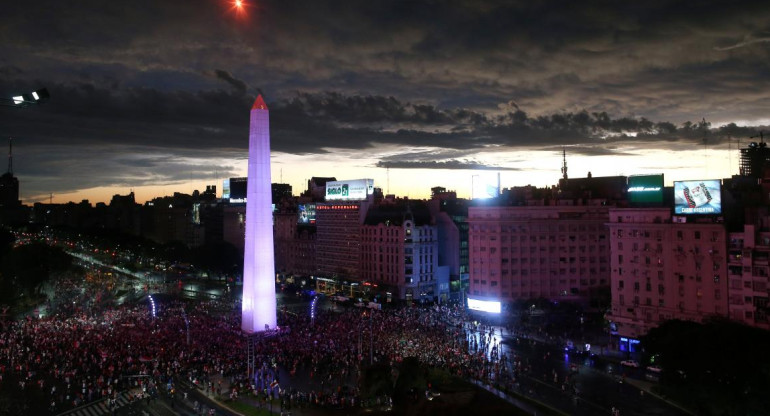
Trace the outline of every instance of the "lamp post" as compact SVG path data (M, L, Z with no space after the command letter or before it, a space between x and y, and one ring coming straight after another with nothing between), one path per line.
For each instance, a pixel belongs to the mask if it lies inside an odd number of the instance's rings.
M42 88L25 94L14 96L11 98L0 98L0 106L18 108L24 108L45 102L50 98L50 94L46 88Z
M370 365L373 365L373 338L372 321L374 310L371 310L370 313L370 361Z
M186 342L189 346L190 342L189 321L186 314L184 307L183 307L181 311L186 327Z

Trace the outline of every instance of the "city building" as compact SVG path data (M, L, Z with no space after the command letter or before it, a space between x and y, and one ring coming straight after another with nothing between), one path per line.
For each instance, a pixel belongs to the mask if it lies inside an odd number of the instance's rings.
M438 252L437 229L432 223L430 212L424 201L411 201L404 200L393 203L382 203L369 209L361 229L361 251L360 276L363 281L380 285L380 293L384 290L397 299L409 301L447 301L449 293L449 267L438 268Z
M369 205L369 201L341 201L339 202L325 202L316 204L316 275L323 277L359 280L360 256L361 225L365 217Z
M611 287L612 305L608 319L614 323L621 342L621 349L634 349L633 345L627 345L664 321L674 319L700 321L709 316L728 316L727 232L725 224L716 217L700 217L672 216L670 207L654 208L610 208L608 224L611 250Z
M19 225L27 222L30 214L28 207L22 206L19 196L19 180L13 175L12 154L12 140L9 138L9 151L8 168L7 172L0 176L0 224L11 225Z
M288 184L280 183L272 183L271 186L272 203L278 205L283 201L292 199L292 186Z
M608 207L597 201L597 205L496 206L492 205L478 205L469 207L470 286L468 294L508 302L544 298L556 301L571 301L587 305L600 289L609 285L609 241L605 224L608 219Z
M770 217L767 213L758 220L758 225L746 224L742 232L730 232L727 256L727 274L729 285L729 317L733 320L752 326L770 330L770 309L768 302L770 295Z
M763 178L765 175L765 171L770 163L770 149L762 139L760 142L751 142L746 148L740 149L740 160L739 171L741 176L756 178Z
M469 288L469 252L468 229L468 201L464 199L458 199L455 191L448 191L442 187L433 187L432 196L428 204L436 229L436 238L438 245L438 268L448 267L449 279L449 297L456 301L462 301Z
M316 230L315 223L309 224L307 219L301 218L297 210L288 210L284 209L274 213L275 268L278 274L284 278L295 277L310 277L317 271L316 260L316 248L315 244Z

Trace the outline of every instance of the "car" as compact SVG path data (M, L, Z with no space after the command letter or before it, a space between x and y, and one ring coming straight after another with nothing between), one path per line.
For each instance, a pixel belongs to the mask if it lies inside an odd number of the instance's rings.
M654 373L658 373L662 372L662 369L660 367L656 366L652 365L654 366L649 366L646 368L648 372L649 371Z
M639 367L639 363L637 361L633 360L622 360L620 364L624 366L637 368Z

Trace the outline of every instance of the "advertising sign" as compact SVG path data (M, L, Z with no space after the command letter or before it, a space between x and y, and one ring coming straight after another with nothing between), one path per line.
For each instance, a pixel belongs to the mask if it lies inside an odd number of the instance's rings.
M315 224L316 220L316 204L298 204L298 224Z
M722 212L721 205L721 182L718 180L695 180L691 181L674 181L674 214L719 214Z
M230 196L230 179L224 179L223 182L223 192L222 199L225 200L229 200Z
M467 300L469 309L479 311L491 313L501 313L501 301L492 301L479 299L468 297Z
M628 177L628 200L633 204L661 204L663 201L663 189L664 181L663 174L658 174L654 175L638 175Z
M356 180L351 180L327 182L326 185L326 201L332 201L339 200L343 201L358 200L365 200L367 196L373 194L374 190L373 183L373 179L358 179Z

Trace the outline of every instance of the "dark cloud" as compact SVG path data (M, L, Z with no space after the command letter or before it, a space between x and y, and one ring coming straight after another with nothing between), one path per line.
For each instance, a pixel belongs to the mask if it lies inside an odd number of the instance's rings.
M455 160L449 160L447 161L397 161L379 161L375 166L382 168L415 169L439 169L462 170L482 170L505 171L517 171L521 169L511 167L495 166L487 165L479 163Z
M215 73L218 78L223 80L232 86L237 91L241 93L245 93L247 91L247 87L246 83L240 80L235 78L228 72L220 69L216 69Z
M770 114L770 2L715 0L701 6L679 1L587 3L562 0L534 1L459 0L398 2L378 0L341 4L333 0L259 1L245 18L238 18L225 2L186 0L120 2L39 0L4 4L0 22L0 97L47 86L53 98L46 105L21 111L0 109L0 135L17 138L30 172L52 178L43 188L98 186L96 167L109 170L105 184L182 180L173 170L185 171L204 155L222 160L246 157L248 112L257 91L269 100L273 151L298 155L329 154L335 149L365 150L383 162L452 167L484 163L475 152L552 151L563 146L575 154L633 156L642 152L633 149L676 151L705 143L713 146L757 135ZM125 158L100 158L88 148L110 153L119 148ZM445 149L444 154L419 156L420 149ZM137 157L131 152L158 153L163 158ZM386 156L377 156L381 145L390 149ZM142 177L134 172L141 169L154 172Z

